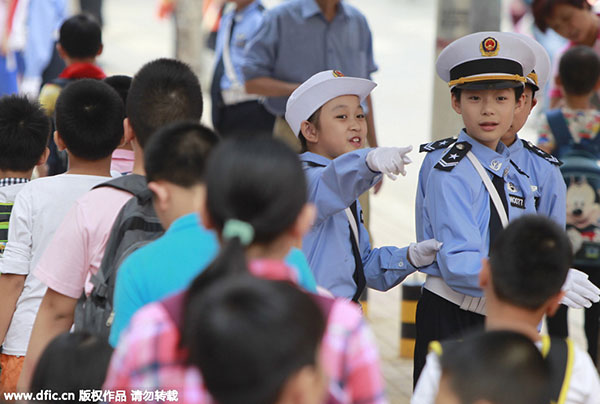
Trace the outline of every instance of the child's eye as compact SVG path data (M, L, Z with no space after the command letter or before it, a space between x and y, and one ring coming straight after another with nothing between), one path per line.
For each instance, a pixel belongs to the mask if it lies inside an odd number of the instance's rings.
M498 97L497 97L499 101L504 101L508 99L508 97L504 96L500 96Z
M473 95L468 97L469 100L477 101L481 98L478 96Z
M357 117L357 119L363 119L365 118L365 114L359 114L355 117Z
M347 117L347 115L344 114L336 116L337 119L346 119Z

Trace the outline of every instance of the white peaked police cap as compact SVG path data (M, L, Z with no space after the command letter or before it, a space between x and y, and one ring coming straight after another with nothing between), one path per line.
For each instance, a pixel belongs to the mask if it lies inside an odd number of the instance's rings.
M526 35L515 33L509 33L520 39L527 43L534 53L536 59L534 68L527 76L528 83L534 86L536 91L543 90L549 78L551 67L551 63L549 55L543 46L533 38Z
M301 128L301 123L309 118L316 111L327 102L339 96L348 95L357 95L362 102L378 84L367 79L344 76L339 70L330 70L317 73L301 84L291 95L288 99L286 106L285 118L295 135L298 136Z
M521 86L527 81L526 77L534 68L536 61L535 53L526 42L512 34L499 32L477 32L455 40L442 50L436 62L436 72L451 87L476 90L481 89L497 89Z

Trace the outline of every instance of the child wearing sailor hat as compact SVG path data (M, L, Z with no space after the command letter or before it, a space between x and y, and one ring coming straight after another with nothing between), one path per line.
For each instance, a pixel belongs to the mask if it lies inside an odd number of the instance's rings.
M299 157L303 163L308 184L309 200L316 204L318 213L312 229L303 240L303 248L318 284L336 295L357 301L366 286L380 290L387 290L396 285L419 267L432 264L440 244L433 239L401 248L393 247L371 248L367 231L362 221L362 212L357 197L378 183L384 173L394 180L398 174L405 174L404 166L411 161L406 155L413 147L385 147L364 149L367 130L365 115L361 104L377 84L369 80L344 76L341 72L329 70L315 74L296 89L287 101L285 117L295 134L300 138L304 151Z
M414 384L419 378L430 342L463 335L465 331L483 326L486 301L477 281L482 259L488 255L489 245L508 221L527 213L535 213L534 195L527 174L511 160L508 148L500 141L511 129L515 116L521 114L525 107L522 96L528 75L534 68L537 57L525 41L513 35L499 32L480 32L465 36L448 45L439 56L436 65L437 74L450 86L452 108L462 117L465 128L460 132L456 141L448 138L444 145L440 143L425 145L425 149L442 148L433 164L424 168L429 173L420 176L419 191L422 211L417 213L418 239L434 238L444 243L437 256L437 262L421 270L427 274L422 296L417 306L416 325L417 330L414 363Z

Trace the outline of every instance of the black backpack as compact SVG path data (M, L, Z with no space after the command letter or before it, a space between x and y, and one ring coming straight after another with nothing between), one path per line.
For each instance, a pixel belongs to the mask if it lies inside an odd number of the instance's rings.
M77 302L74 321L76 331L86 331L103 338L108 339L114 317L113 306L114 287L118 268L126 257L134 251L159 237L165 232L156 214L152 202L152 192L148 189L145 177L137 174L130 174L99 184L94 188L105 187L111 187L132 193L134 197L125 204L119 213L112 227L100 268L97 273L90 278L94 288L88 297L84 292Z

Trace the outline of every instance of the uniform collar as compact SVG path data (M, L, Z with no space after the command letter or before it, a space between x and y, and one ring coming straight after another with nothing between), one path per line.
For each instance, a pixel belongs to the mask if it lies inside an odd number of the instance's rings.
M322 14L322 10L316 2L315 0L304 0L301 4L301 14L304 19L307 19L314 16L318 14ZM342 0L338 4L338 10L336 16L339 15L347 16L347 11Z
M471 144L471 150L484 167L490 172L500 177L503 177L509 168L510 162L510 154L507 147L501 142L499 142L496 151L493 150L470 137L463 129L459 135L458 142L465 141Z
M515 140L512 145L511 144L508 148L510 154L513 155L519 152L524 148L523 143L519 137L515 133Z
M321 155L311 152L305 152L300 155L300 160L304 162L309 162L314 163L318 165L326 166L330 164L332 160L329 159Z

